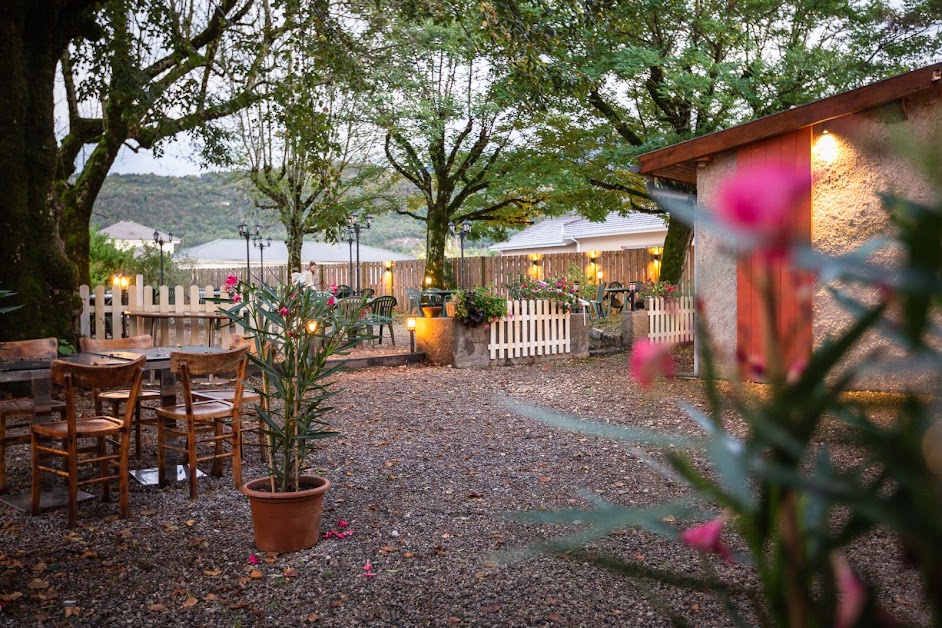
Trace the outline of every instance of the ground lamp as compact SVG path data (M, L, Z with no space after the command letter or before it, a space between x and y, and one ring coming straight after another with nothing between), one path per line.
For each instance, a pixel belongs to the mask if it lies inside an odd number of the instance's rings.
M410 335L410 353L415 353L415 342L416 322L416 318L408 317L406 323L407 329Z
M164 270L163 247L166 244L172 242L173 236L172 231L168 235L168 240L164 240L162 235L159 231L155 230L153 234L154 242L158 245L160 252L160 285L164 285Z
M263 239L260 235L259 225L256 225L256 234L253 240L253 244L260 250L260 281L264 284L264 249L271 247L272 243L270 237Z
M472 226L469 221L464 221L458 224L453 221L449 222L449 230L452 235L458 235L460 242L460 262L459 285L464 288L464 245L465 237L470 233Z
M247 224L245 222L241 222L238 227L240 237L244 238L246 242L246 282L250 282L250 240L252 236Z
M370 228L373 218L371 214L366 214L361 217L354 213L350 218L350 224L348 231L352 230L355 237L356 249L356 269L355 292L358 296L361 290L360 275L359 241L361 230L367 230Z

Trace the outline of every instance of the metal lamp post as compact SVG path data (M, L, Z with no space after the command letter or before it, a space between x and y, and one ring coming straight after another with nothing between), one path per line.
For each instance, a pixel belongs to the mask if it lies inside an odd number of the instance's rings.
M472 226L469 221L464 221L457 225L453 220L449 224L449 229L452 235L458 235L460 240L460 262L459 283L460 287L464 287L465 272L464 265L464 245L465 237L470 233Z
M256 227L256 235L253 241L254 246L258 248L260 252L260 282L264 284L264 249L269 247L272 245L271 238L263 239L258 232L258 227Z
M246 223L242 221L238 226L238 228L240 237L244 238L246 243L246 274L245 281L249 284L251 280L250 269L250 240L252 235Z
M173 236L172 232L168 232L168 241L164 240L162 235L159 231L155 230L153 234L154 242L158 245L160 252L160 285L164 285L164 269L163 246L168 243L172 242Z
M369 213L364 215L361 222L359 215L355 214L351 216L350 228L355 235L356 249L356 283L355 294L359 295L361 290L360 275L359 240L361 230L367 230L370 228L373 218Z
M352 284L353 282L353 244L355 239L355 235L352 228L348 227L344 233L343 239L348 243L349 249L348 281Z

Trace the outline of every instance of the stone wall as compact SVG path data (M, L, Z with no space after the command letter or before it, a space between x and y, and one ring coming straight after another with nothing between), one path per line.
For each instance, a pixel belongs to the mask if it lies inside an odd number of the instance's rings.
M516 358L490 359L488 349L490 338L490 330L482 326L474 328L467 327L451 317L416 318L416 336L417 350L424 352L430 362L441 365L449 365L459 368L468 368L542 363L561 359L586 358L589 354L588 332L589 326L584 316L580 314L570 314L570 352L566 353Z

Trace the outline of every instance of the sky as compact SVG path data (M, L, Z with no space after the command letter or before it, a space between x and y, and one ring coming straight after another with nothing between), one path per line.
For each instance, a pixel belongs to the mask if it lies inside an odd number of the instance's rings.
M160 158L155 158L150 150L142 150L136 153L125 147L121 150L110 171L111 174L146 174L151 173L164 176L177 176L198 175L206 172L206 169L201 169L194 149L185 137L167 144Z

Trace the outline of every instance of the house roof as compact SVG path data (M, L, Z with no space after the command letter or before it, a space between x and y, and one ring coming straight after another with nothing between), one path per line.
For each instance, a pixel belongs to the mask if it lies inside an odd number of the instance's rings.
M244 239L218 239L180 251L178 255L193 261L208 262L206 261L234 262L238 265L244 263L246 256L246 243ZM349 246L346 242L337 244L307 241L302 244L301 258L303 262L314 261L321 263L347 263L350 258ZM360 244L359 249L360 262L403 261L416 258L387 250ZM284 241L271 240L271 246L265 249L263 254L266 264L287 264L288 260L287 246ZM257 262L260 257L260 251L253 243L249 248L249 259Z
M644 154L639 157L640 173L687 183L696 183L696 170L698 161L708 159L711 155L757 141L886 104L925 90L942 90L942 62L932 65L771 115Z
M132 240L153 241L155 229L132 221L121 221L100 230L111 239L120 240ZM165 242L174 242L178 243L179 239L171 239L169 234L156 230Z
M654 233L665 232L667 228L661 216L635 212L624 216L612 211L603 222L593 222L586 218L575 216L568 216L547 219L533 225L517 233L505 242L493 245L490 249L500 251L535 248L558 247L566 246L572 243L574 239L644 233Z

